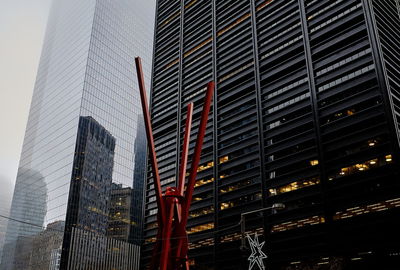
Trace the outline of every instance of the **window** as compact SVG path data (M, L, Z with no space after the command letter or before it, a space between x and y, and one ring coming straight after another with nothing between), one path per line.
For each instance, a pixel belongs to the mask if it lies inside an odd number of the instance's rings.
M374 64L372 64L370 65L365 67L346 75L327 84L318 87L318 91L321 92L340 84L345 82L349 80L359 76L370 71L374 69Z
M272 227L271 232L275 233L277 232L281 232L298 228L325 223L325 218L321 216L312 216L314 217L305 218L303 219L290 221L275 225Z
M238 183L224 187L220 188L219 193L221 194L237 190L243 187L251 184L253 182L250 180L245 180L247 181L242 181Z
M192 227L187 229L187 233L190 234L191 234L207 230L213 229L214 227L214 223L206 223L208 224L204 224Z
M189 216L193 218L212 213L214 212L214 207L212 206L208 206L210 207L207 207L195 210L189 212Z
M339 220L353 217L370 213L389 210L389 209L396 208L400 207L400 198L396 198L388 200L368 205L362 206L358 206L346 209L347 210L336 212L334 216L333 215L333 220Z
M304 188L310 186L316 185L320 183L320 179L317 177L313 177L313 178L296 181L286 185L274 188L270 188L269 190L269 194L270 196L274 196L282 194L296 190Z
M211 179L201 179L196 181L195 186L196 187L197 187L210 183L214 181L214 178L209 178Z
M245 204L252 201L261 199L261 193L257 193L255 194L244 196L234 200L221 203L220 204L220 210L223 210L238 206Z
M199 201L209 198L211 198L213 194L210 192L205 192L207 193L198 194L193 196L193 201Z
M341 168L340 171L336 172L328 177L329 180L334 180L334 179L350 175L375 168L386 165L392 162L392 156L393 155L389 154L382 157L375 158L367 161L351 165L350 166Z

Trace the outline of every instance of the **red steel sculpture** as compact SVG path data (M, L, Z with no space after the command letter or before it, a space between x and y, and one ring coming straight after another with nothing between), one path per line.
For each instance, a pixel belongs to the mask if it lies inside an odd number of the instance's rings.
M214 82L208 82L205 100L202 113L194 151L187 185L185 190L186 169L188 157L188 153L193 110L193 103L188 104L185 131L178 180L178 187L168 187L164 194L162 191L152 131L151 123L144 82L144 78L140 58L136 56L135 60L140 92L142 106L149 149L149 157L151 162L158 213L157 219L158 227L158 231L151 265L151 269L170 270L189 270L188 254L188 238L186 228L190 206L194 189L196 176L209 114L211 102L214 90Z

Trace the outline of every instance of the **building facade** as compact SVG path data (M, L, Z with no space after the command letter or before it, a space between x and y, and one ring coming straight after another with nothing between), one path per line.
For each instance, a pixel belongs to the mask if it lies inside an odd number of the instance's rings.
M124 187L132 188L135 181L144 181L134 177L136 155L134 146L138 125L141 120L141 112L136 75L134 71L134 57L139 55L143 58L147 85L150 80L152 42L153 38L154 2L146 0L125 0L117 1L95 0L84 1L72 0L54 0L50 13L24 140L6 237L6 244L16 247L23 246L24 253L7 251L8 266L2 263L0 269L37 269L23 256L34 250L28 246L17 244L28 239L36 249L39 243L34 239L55 222L65 222L67 228L71 228L71 223L66 219L74 204L74 196L83 194L72 192L74 177L75 164L74 159L79 141L79 119L93 119L116 140L112 160L101 161L102 156L94 157L83 168L90 174L96 165L91 161L107 164L107 184L95 185L94 180L84 186L95 190L99 188L104 189L98 192L99 198L87 197L87 205L105 196L102 192L111 192L111 182ZM95 215L95 211L101 211L96 207L81 209L83 228L72 228L68 237L64 229L57 230L64 245L66 239L70 239L70 248L75 243L86 246L88 252L95 251L90 247L101 246L105 250L114 250L113 254L109 253L103 268L138 269L139 248L130 241L126 242L113 239L105 235L108 227L107 206L94 202L93 205L102 207L104 211ZM79 249L70 249L67 257L65 251L69 248L64 246L64 252L60 252L59 247L49 250L49 254L41 256L45 262L35 262L35 265L47 265L53 269L68 269L68 261L79 264L80 256ZM110 264L112 260L119 263L126 262L124 268ZM106 152L100 141L92 141L100 148ZM16 268L16 264L25 263L24 267ZM92 176L98 177L102 174L94 172Z
M2 193L0 197L0 266L1 264L2 255L4 244L8 221L7 217L9 217L11 202L12 197L11 190L9 190L5 189ZM0 182L5 182L9 180L0 176Z
M400 235L398 231L400 207L399 175L399 111L400 91L399 74L400 22L399 1L341 0L336 1L320 0L240 0L236 1L208 0L193 0L177 1L157 0L151 102L151 114L162 187L175 185L180 155L187 104L194 101L194 120L190 148L192 153L207 81L216 82L216 92L206 134L187 230L190 236L190 263L194 269L248 269L250 252L241 248L240 213L271 206L275 203L285 203L286 209L279 211L268 211L248 216L246 233L262 235L269 269L323 269L331 264L340 269L396 269L399 261ZM147 178L145 209L145 244L143 248L144 263L149 262L156 233L156 205L151 174Z
M110 223L112 188L112 177L113 171L116 140L107 130L91 117L80 117L79 121L70 188L66 219L66 226L64 236L62 252L62 257L64 262L68 262L68 268L74 268L70 265L74 258L70 254L72 250L80 254L80 259L75 261L80 265L85 268L96 263L104 258L101 250L107 251L103 246L96 246L100 251L98 256L89 256L87 250L89 250L85 241L83 244L78 241L74 240L75 236L73 231L80 231L93 233L100 237L105 237ZM94 246L89 240L90 246Z
M111 192L110 219L107 230L107 234L113 238L127 242L129 240L129 236L132 235L132 228L136 225L133 220L131 216L132 210L134 206L132 200L133 193L132 188L128 187L123 187L120 185L113 184Z

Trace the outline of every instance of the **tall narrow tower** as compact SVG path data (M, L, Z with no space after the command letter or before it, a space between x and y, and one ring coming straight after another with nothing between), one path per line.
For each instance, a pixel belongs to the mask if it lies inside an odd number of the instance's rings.
M132 189L135 181L144 181L139 177L135 179L134 171L135 161L144 157L136 157L135 146L138 125L141 120L139 94L134 69L134 56L141 55L144 59L147 84L150 78L155 2L150 0L122 0L118 1L98 0L54 0L50 14L27 126L11 210L11 219L7 229L6 244L15 246L22 241L33 242L36 250L41 242L36 240L49 224L66 223L65 228L74 232L67 246L63 227L57 229L51 228L52 234L57 232L62 236L53 238L63 242L53 246L63 247L62 251L54 250L40 256L46 262L38 262L35 257L35 265L59 265L60 269L75 269L74 264L89 269L83 262L91 262L96 251L103 250L110 256L97 269L138 269L139 248L128 236L125 241L106 236L110 211L108 207L112 183ZM28 245L19 245L24 247L24 254L8 251L7 260L12 265L8 267L2 265L1 269L22 269L36 269L27 258L32 258ZM82 140L78 137L79 119L91 122L90 128L96 129L86 134L99 137ZM81 143L90 140L90 153L74 153L77 149L84 152ZM74 157L78 154L85 156L83 167L75 166ZM70 181L81 181L79 193L71 192L73 186ZM111 152L109 142L101 141L105 138L115 138L115 147ZM129 218L122 221L133 226L137 223ZM86 171L81 176L73 173L80 169ZM22 203L36 211L26 211ZM120 218L116 212L112 220ZM19 260L19 256L24 256L24 260ZM98 165L105 166L104 171ZM28 191L31 196L24 196Z

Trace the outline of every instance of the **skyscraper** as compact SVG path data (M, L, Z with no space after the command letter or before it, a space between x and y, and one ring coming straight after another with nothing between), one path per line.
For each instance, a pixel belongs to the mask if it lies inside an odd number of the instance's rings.
M400 24L399 1L340 0L336 1L314 0L262 0L214 1L200 0L174 1L158 0L157 4L151 101L151 114L162 186L175 185L187 103L195 102L194 126L198 125L199 112L207 82L213 80L216 84L216 93L206 135L188 227L190 247L189 258L193 269L247 269L250 252L240 249L240 213L271 206L275 203L285 203L286 209L279 211L266 211L248 216L246 231L251 234L258 232L267 242L264 247L271 269L300 269L333 263L351 269L394 269L400 249L398 232L400 207L399 174L399 102L400 94L399 72ZM145 232L144 261L149 261L156 231L156 207L151 175L148 174L145 211Z
M13 200L6 240L15 241L24 237L33 237L55 222L65 222L68 229L66 217L69 205L68 201L73 195L70 189L73 176L75 151L78 140L79 119L91 117L115 139L115 146L111 179L106 180L132 189L134 181L143 181L134 177L135 152L134 145L138 124L141 118L137 83L134 71L134 57L139 55L146 59L145 71L147 83L149 82L151 59L151 47L153 36L154 2L146 0L125 0L117 1L95 0L84 1L72 0L54 0L50 14L27 125ZM32 188L42 192L43 199L26 197L39 213L44 213L29 219L20 208L21 198ZM108 248L118 240L106 238L96 238L96 231L76 231L76 235L82 236L83 241ZM128 257L129 252L119 254L119 263L127 262L123 269L136 269L138 252L135 246L136 257ZM47 263L53 267L57 264L58 250L51 255L42 258L52 258ZM62 254L60 269L67 269L66 255ZM98 230L105 231L105 224L100 225L90 223L89 227L98 226ZM16 253L7 259L16 262L20 254ZM76 248L68 259L76 259ZM37 208L34 199L40 200ZM2 265L1 269L14 269L6 267ZM96 164L88 164L89 168ZM65 234L61 229L60 234Z
M48 189L43 176L36 170L20 168L18 173L24 174L24 183L16 182L10 213L10 215L13 219L8 222L5 241L1 263L1 269L7 269L22 268L29 264L29 250L34 236L42 231L42 225L45 219L47 208L46 202ZM22 222L16 222L15 220L24 221Z
M11 201L12 195L10 190L4 190L0 196L0 248L0 266L1 264L2 255L4 244L8 221L7 217L9 216L10 211ZM7 179L0 176L0 181L4 183Z
M89 242L82 244L79 232L90 232L96 234L99 238L107 236L106 235L110 220L112 181L116 140L107 130L91 117L80 117L75 150L69 198L67 207L66 224L62 253L62 262L66 262L75 261L75 264L86 268L90 265L96 265L104 259L105 257L102 251L106 252L106 248L101 246L96 246ZM72 259L70 253L73 250L80 255L80 259ZM96 253L90 252L94 248L98 249Z

